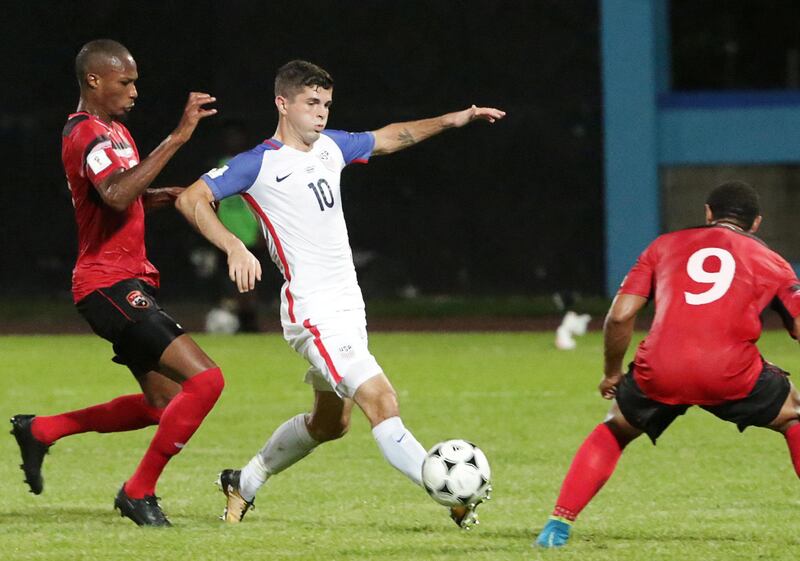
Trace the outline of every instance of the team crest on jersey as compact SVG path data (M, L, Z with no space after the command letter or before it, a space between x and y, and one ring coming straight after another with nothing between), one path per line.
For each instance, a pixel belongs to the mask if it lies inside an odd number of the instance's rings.
M329 152L326 150L322 150L324 151L320 152L319 157L321 160L326 161L330 158Z
M135 290L127 293L126 299L131 306L135 308L145 309L150 307L150 301L147 297L143 295L141 291Z

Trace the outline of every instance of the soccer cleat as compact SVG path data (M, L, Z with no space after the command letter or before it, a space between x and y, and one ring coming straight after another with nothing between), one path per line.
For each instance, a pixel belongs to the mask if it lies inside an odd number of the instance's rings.
M239 490L241 470L225 469L220 473L216 482L221 491L225 494L227 500L225 509L220 519L230 523L237 523L241 522L247 511L254 508L254 500L248 501L242 497Z
M572 524L565 519L551 516L535 541L535 546L546 548L555 548L565 546L569 538Z
M11 433L15 438L19 446L23 464L19 465L25 475L25 482L29 485L31 494L41 494L43 490L43 481L41 469L44 457L49 451L50 446L42 443L33 436L31 428L35 415L27 414L17 414L10 419L12 426Z
M477 507L483 502L491 499L490 494L493 488L488 485L483 495L467 505L463 506L455 506L450 508L450 517L461 529L468 530L480 524L478 516L476 512Z
M120 511L120 517L127 517L133 521L139 526L162 527L169 527L172 525L162 510L158 502L158 497L153 495L147 496L141 499L135 499L128 497L124 490L124 484L117 495L114 502L114 508Z

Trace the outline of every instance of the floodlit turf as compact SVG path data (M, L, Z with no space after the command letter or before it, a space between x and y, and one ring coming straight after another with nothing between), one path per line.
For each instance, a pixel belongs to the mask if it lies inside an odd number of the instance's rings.
M17 448L11 435L0 439L2 502L0 513L0 559L150 561L168 559L228 561L233 559L486 560L525 559L595 560L713 560L794 559L800 543L797 530L800 489L781 436L753 428L744 434L698 409L678 420L655 448L643 439L630 445L614 476L576 524L570 546L559 552L533 550L530 545L545 521L575 449L605 413L607 405L594 390L600 375L601 341L598 333L581 338L575 352L555 351L550 333L438 334L371 334L371 348L398 389L404 421L426 447L453 436L478 442L492 462L495 498L481 509L482 525L469 533L458 531L441 508L384 462L360 413L346 439L325 446L266 485L244 523L232 528L217 521L224 502L212 482L221 468L242 466L280 422L308 407L312 391L301 381L305 366L277 335L197 338L224 369L228 385L219 403L184 452L169 465L158 487L163 505L175 526L167 530L142 530L112 512L112 501L121 483L132 472L154 429L111 435L85 434L62 439L45 460L45 493L31 496L22 481ZM2 388L0 413L54 413L107 400L136 389L126 370L109 362L110 346L91 336L0 337ZM765 335L762 348L768 358L791 370L800 360L797 344L778 332Z

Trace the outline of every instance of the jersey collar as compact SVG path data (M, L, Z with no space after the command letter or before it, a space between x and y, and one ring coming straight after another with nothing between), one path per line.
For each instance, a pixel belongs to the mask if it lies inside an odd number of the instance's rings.
M114 130L113 123L109 124L104 121L96 116L86 111L78 111L69 115L68 116L68 120L72 118L79 115L86 115L91 119L99 123L106 128L110 130Z
M285 145L273 137L270 138L265 140L262 144L267 145L270 149L277 150L283 147Z
M737 232L745 233L745 230L741 227L735 224L725 221L716 221L712 223L712 226L718 226L725 227Z

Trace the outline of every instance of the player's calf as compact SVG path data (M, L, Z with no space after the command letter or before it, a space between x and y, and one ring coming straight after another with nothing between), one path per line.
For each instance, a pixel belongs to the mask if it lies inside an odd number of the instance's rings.
M253 503L258 490L265 484L270 477L281 472L311 453L320 443L310 435L305 414L298 414L280 425L257 454L240 470L222 470L218 482L227 499L226 510L222 518L230 522L239 522Z
M138 499L154 494L158 478L169 460L182 450L216 402L224 386L224 380L220 368L211 368L192 377L182 383L182 391L174 398L163 412L158 428L148 449L131 478L125 484L124 489L129 496Z
M421 446L412 433L406 429L400 417L392 417L381 422L372 429L373 436L380 450L387 461L395 468L402 473L418 486L422 486L421 474L422 466L426 453L425 449Z

